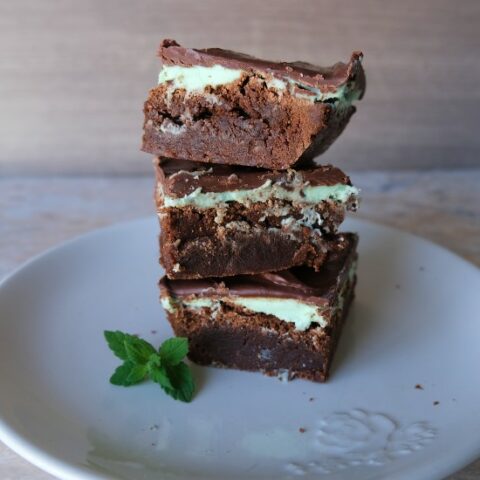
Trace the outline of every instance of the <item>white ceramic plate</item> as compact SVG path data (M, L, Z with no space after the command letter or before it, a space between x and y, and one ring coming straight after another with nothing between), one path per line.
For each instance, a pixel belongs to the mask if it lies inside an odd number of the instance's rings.
M139 334L157 345L171 333L157 299L157 281L161 273L157 261L157 222L153 218L100 230L57 248L28 263L3 283L0 289L0 439L28 460L62 479L264 479L268 478L343 479L440 479L480 455L480 273L475 267L440 247L399 231L359 221L348 221L346 228L360 232L359 281L355 303L339 345L330 382L324 385L297 380L286 384L261 374L193 367L199 387L193 403L186 404L170 399L154 383L127 388L111 386L107 380L118 362L108 349L102 335L104 329L118 329Z

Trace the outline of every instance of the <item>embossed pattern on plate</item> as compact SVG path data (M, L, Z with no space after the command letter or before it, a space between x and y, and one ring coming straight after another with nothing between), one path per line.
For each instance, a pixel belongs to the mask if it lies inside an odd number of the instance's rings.
M339 470L363 466L381 466L393 461L398 457L410 454L421 449L436 437L436 430L428 422L420 421L403 426L389 416L381 413L370 412L360 409L354 409L349 412L341 412L332 414L320 421L318 426L314 431L315 439L312 449L316 451L317 460L304 463L289 463L286 467L287 471L300 476L307 474L329 474Z

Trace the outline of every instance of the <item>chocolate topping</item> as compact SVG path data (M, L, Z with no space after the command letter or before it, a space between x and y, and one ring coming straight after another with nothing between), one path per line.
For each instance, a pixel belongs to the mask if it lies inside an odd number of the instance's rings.
M206 66L221 65L227 68L264 72L280 79L287 77L308 86L318 88L323 92L335 91L338 87L348 82L355 80L363 94L365 89L365 76L361 64L362 52L357 51L353 52L348 63L339 62L330 67L322 67L299 61L293 62L277 62L259 59L245 54L217 48L191 49L180 46L175 40L166 39L161 42L159 50L159 56L164 64L187 66Z
M164 193L172 197L180 198L191 193L200 187L203 192L219 192L258 188L268 180L274 183L283 184L285 188L293 188L292 182L295 172L301 173L304 183L313 186L329 186L339 184L351 185L349 177L339 169L330 165L320 166L313 164L294 170L276 171L247 167L215 164L211 165L183 160L174 160L163 158L156 158L154 162L158 182L162 184Z
M160 284L162 295L171 295L175 297L186 297L190 295L196 295L202 297L232 296L255 297L270 297L296 299L321 306L327 306L333 302L347 275L352 262L356 257L357 234L347 233L336 237L336 245L331 250L327 260L318 273L307 267L295 267L281 272L250 275L240 275L232 277L195 280L170 280L165 277L161 279Z

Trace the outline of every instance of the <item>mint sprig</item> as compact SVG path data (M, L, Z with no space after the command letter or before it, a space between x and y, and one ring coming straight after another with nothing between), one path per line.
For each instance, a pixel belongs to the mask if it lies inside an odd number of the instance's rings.
M159 347L158 351L148 342L135 336L118 331L105 331L104 335L109 347L116 356L125 362L117 368L109 380L111 384L121 386L131 386L143 382L149 378L154 382L160 385L164 391L175 399L188 403L192 400L195 389L195 384L189 367L183 360L188 352L188 339L183 337L175 337L168 339Z

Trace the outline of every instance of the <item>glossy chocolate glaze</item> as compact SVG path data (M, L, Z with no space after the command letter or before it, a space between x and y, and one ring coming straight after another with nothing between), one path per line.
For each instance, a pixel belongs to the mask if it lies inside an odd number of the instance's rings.
M161 184L165 194L176 198L180 198L191 193L200 187L203 192L219 192L259 188L269 179L272 183L282 184L286 188L293 188L292 182L296 172L300 173L304 183L313 186L329 186L339 184L351 185L350 178L339 169L330 165L322 166L311 164L302 168L291 169L282 171L269 170L247 167L216 164L212 165L182 160L174 160L163 158L156 158L154 162L157 180Z
M331 305L335 300L349 272L350 266L357 256L356 249L358 238L355 233L345 233L332 238L332 242L336 244L332 246L327 260L318 273L307 267L296 267L279 272L250 275L240 275L232 277L204 279L198 280L170 280L165 277L160 280L161 296L169 295L179 298L193 295L201 297L235 296L250 297L270 297L294 299L323 306Z
M217 48L195 49L186 48L179 45L175 40L165 39L161 43L159 50L159 56L164 64L170 65L193 66L204 66L221 65L228 68L264 72L280 79L288 77L305 85L317 88L324 92L334 91L340 86L348 82L355 81L363 96L366 85L364 72L361 64L362 52L357 51L353 52L348 63L339 62L329 67L322 67L299 61L293 62L277 62L259 59L245 54Z

